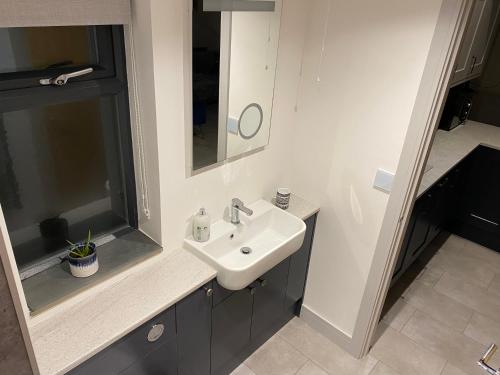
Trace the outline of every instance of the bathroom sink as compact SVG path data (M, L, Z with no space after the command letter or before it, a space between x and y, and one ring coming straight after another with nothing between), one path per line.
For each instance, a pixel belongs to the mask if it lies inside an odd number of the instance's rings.
M266 272L298 250L303 243L306 226L302 220L264 200L259 200L247 206L253 211L253 216L240 215L241 224L233 224L229 221L221 220L212 224L210 240L202 243L194 241L192 236L184 240L186 248L216 269L218 283L229 290L239 290L246 287Z

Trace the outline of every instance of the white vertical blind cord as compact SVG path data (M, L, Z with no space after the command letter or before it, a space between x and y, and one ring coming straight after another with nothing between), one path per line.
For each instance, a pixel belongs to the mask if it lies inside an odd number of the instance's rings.
M325 53L325 49L327 37L328 35L329 23L331 8L331 0L327 0L328 4L325 23L324 25L324 29L322 43L321 52L319 61L318 66L318 71L316 80L318 83L321 82L321 74L324 57Z
M151 217L150 213L149 198L147 180L147 175L145 159L143 134L142 121L140 112L141 106L141 100L139 92L136 64L135 50L134 35L132 23L129 23L129 45L131 60L131 66L133 86L133 94L134 98L133 102L135 114L135 123L138 154L139 164L139 175L141 191L141 196L142 210L148 221Z

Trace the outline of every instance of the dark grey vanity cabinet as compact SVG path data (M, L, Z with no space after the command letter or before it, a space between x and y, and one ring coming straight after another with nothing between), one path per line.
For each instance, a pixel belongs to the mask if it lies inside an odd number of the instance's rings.
M136 375L160 375L172 375L177 374L177 340L174 308L170 308L109 347L96 355L69 373L73 375L91 375L100 374L113 375L117 374Z
M250 287L239 291L230 292L228 297L223 300L213 308L212 313L211 366L213 375L220 375L227 374L239 364L245 356L250 346L250 341L254 287ZM222 289L219 285L218 289ZM217 294L217 287L215 290Z
M305 221L307 227L303 245L297 252L280 263L243 290L235 291L228 290L219 285L214 279L178 303L92 358L71 372L72 375L93 375L97 374L116 375L227 375L241 363L255 350L274 334L288 321L299 312L304 292L316 220L316 214ZM155 335L159 325L163 325L163 334Z
M251 339L259 345L264 342L286 321L285 306L285 299L290 263L290 258L287 258L256 281L256 287L254 297L252 320Z
M212 318L213 282L210 282L187 297L176 305L177 339L178 337L178 375L210 375L210 365L211 359L210 346L212 327Z
M290 314L299 314L305 289L311 252L315 229L317 215L314 215L305 220L306 226L306 231L304 241L300 249L290 257L290 264L288 280L286 291L285 307Z

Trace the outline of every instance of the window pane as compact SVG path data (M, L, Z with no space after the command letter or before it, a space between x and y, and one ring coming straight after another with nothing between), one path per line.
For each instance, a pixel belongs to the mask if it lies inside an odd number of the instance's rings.
M119 148L117 106L115 97L111 96L10 112L0 113L0 199L19 268L46 257L67 246L66 240L76 241L84 239L89 228L95 236L102 232L108 232L127 223L126 200L120 152Z
M66 67L97 64L95 28L84 26L64 27L38 27L16 28L0 28L0 73L8 73L24 71L41 70L57 64L62 64Z

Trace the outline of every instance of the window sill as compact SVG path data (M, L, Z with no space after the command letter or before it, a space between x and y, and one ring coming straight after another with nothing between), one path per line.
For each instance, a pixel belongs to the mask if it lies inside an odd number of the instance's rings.
M93 276L86 278L77 278L72 276L69 271L69 265L65 262L50 268L23 281L22 283L28 306L33 317L62 302L103 282L137 264L161 252L161 247L148 237L139 231L131 231L110 242L98 247L99 271Z

